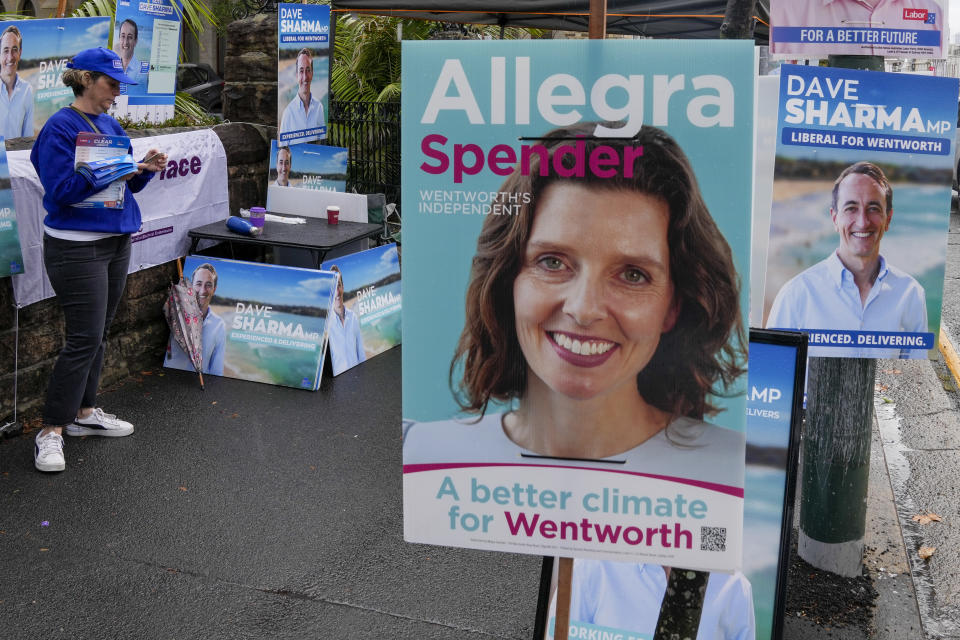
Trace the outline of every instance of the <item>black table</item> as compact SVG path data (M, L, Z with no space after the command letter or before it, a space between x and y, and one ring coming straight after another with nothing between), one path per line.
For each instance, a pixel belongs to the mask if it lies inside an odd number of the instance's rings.
M195 254L200 240L226 241L230 243L232 255L233 242L258 246L265 250L269 247L284 247L309 250L315 259L316 268L319 268L328 252L364 238L376 238L383 233L383 225L376 224L341 221L337 224L328 224L325 218L314 218L306 217L306 224L288 224L267 220L261 234L257 236L250 236L233 232L227 228L225 220L208 224L188 231L188 236L191 240L190 253Z

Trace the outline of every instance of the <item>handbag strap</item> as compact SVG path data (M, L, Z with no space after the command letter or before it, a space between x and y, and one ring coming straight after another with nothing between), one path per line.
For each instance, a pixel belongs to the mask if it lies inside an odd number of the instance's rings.
M93 134L94 133L100 134L100 131L88 116L87 114L82 111L71 104L69 107L81 116L93 130Z

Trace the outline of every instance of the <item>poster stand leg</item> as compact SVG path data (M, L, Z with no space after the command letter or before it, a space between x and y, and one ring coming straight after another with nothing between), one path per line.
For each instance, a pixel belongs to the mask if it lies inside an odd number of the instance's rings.
M555 625L553 640L568 640L569 628L571 593L571 586L573 567L573 559L564 557L558 559L558 568L556 606Z

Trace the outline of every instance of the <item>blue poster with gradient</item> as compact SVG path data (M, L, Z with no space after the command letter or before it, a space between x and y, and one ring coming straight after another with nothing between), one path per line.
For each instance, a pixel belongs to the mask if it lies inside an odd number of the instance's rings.
M808 334L810 357L927 358L939 333L951 196L960 79L819 67L786 65L781 67L778 133L764 302L765 328L800 330Z
M0 135L5 138L28 137L38 133L49 117L58 110L69 105L74 97L71 89L62 84L61 77L71 57L83 49L108 46L110 17L89 18L75 18L7 21L0 24L0 44L5 60L0 78L6 85L6 99L0 101Z
M271 149L268 186L288 186L325 191L345 192L349 152L347 148L313 144L278 145L277 140L271 140Z
M311 390L319 389L327 345L328 329L327 323L336 290L337 277L335 273L308 269L188 255L183 266L184 277L195 289L203 319L202 373ZM163 362L166 367L194 371L194 367L181 348L171 339Z
M17 220L5 148L2 137L0 137L0 278L25 272L18 230Z
M753 49L744 42L596 41L405 42L403 45L403 375L405 540L516 553L547 554L729 571L741 564L745 396L747 288L739 288L749 270L752 179Z
M121 95L117 98L112 114L118 117L125 117L137 122L144 121L158 123L173 117L180 38L182 8L176 0L117 0L113 37L113 50L119 55L126 74L138 84L121 84Z
M398 247L394 243L324 261L320 268L325 271L334 271L340 274L342 286L335 297L330 325L329 351L334 376L401 343L401 322L402 290Z
M295 144L325 138L328 107L329 64L330 50L330 5L279 3L278 8L278 141L282 144Z

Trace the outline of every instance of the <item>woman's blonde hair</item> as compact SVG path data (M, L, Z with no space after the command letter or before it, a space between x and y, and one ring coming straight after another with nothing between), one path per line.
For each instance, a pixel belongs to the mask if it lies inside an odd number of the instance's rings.
M75 97L81 97L86 88L83 82L84 74L89 74L91 80L96 81L100 76L105 74L99 72L80 69L66 69L61 78L64 85L72 89Z

